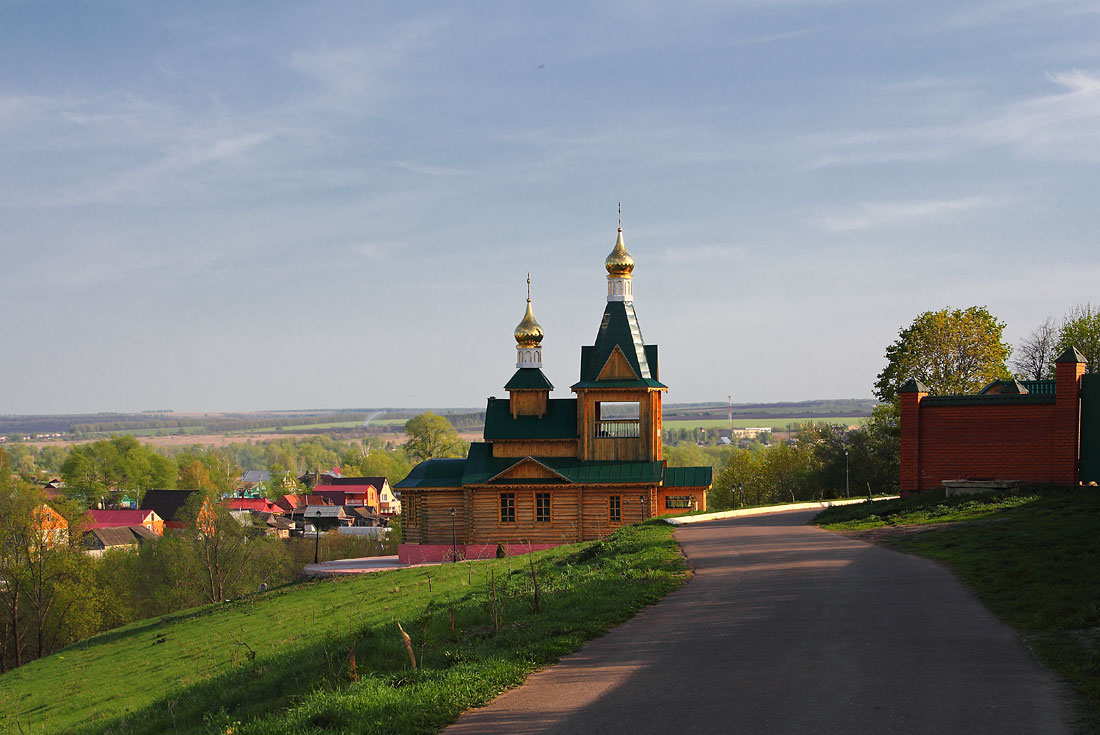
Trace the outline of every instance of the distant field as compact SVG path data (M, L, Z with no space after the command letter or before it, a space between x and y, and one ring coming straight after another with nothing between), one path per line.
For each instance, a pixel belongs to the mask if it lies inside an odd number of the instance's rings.
M868 417L864 416L851 417L795 418L778 418L774 417L755 419L733 419L733 428L766 427L785 431L788 425L793 426L798 424L819 423L853 425L866 423ZM687 420L664 420L663 425L667 428L687 429L696 428L728 428L729 424L728 419L689 419Z
M363 420L317 423L288 425L277 427L281 431L295 431L319 429L342 428L353 428L362 426ZM256 432L271 432L272 428L260 428L251 431ZM371 422L374 423L382 423L380 422Z

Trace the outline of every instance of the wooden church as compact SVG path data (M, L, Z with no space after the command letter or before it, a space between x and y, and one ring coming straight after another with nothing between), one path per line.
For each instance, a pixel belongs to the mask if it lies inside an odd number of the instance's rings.
M553 386L542 371L542 329L534 318L529 293L525 314L514 333L517 344L517 370L505 386L508 399L488 399L483 441L473 443L465 459L430 459L419 464L395 487L402 496L404 541L399 550L400 561L411 563L492 556L501 543L510 554L603 537L621 526L659 515L705 509L712 473L711 467L670 468L662 460L662 394L668 389L659 379L657 345L645 345L635 313L632 292L633 257L626 251L620 226L617 241L607 260L607 304L594 345L581 347L580 380L570 387L575 398L550 399Z

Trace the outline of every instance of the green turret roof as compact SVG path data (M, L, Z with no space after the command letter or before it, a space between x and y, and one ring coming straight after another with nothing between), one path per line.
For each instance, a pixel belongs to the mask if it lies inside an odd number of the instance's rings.
M594 346L582 347L580 381L572 388L597 387L648 387L663 388L668 387L658 382L656 345L645 346L632 301L608 301ZM636 380L615 380L616 385L610 385L610 381L597 381L598 376L617 346L621 350L627 361L638 376Z
M512 377L504 387L507 390L553 390L554 386L546 377L540 368L533 368L527 367L518 369Z

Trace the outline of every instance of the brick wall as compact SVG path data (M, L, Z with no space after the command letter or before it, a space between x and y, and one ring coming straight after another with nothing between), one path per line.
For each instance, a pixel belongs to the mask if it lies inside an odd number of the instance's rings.
M917 381L910 381L900 392L901 463L900 488L903 494L940 487L944 480L972 478L1007 480L1072 486L1077 484L1080 420L1080 386L1085 367L1083 362L1060 361L1057 365L1057 391L1055 396L1019 395L929 396L927 389Z

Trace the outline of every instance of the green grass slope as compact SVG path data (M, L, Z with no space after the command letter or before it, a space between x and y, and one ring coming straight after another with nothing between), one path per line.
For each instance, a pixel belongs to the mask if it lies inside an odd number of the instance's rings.
M899 550L933 558L945 564L965 582L994 613L1019 632L1046 665L1069 682L1081 696L1081 732L1100 732L1100 491L1093 487L1069 492L1023 492L1018 494L974 496L946 499L942 491L925 493L909 499L828 509L817 516L814 522L832 530L866 535Z
M224 604L190 610L117 629L0 676L0 729L9 733L99 733L434 733L465 709L481 704L675 589L686 577L685 565L667 525L654 521L623 529L603 541L563 547L525 557L418 568L292 585ZM398 622L410 636L419 667L413 670ZM540 610L536 612L531 560L537 571Z

